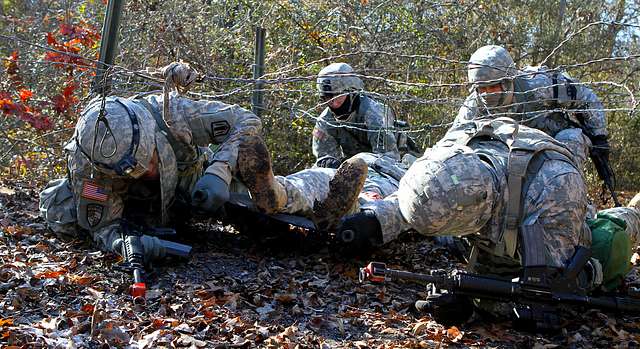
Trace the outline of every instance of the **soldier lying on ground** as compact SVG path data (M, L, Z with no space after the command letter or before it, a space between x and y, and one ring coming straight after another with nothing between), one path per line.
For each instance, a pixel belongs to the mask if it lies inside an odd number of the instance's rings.
M251 193L256 207L260 212L268 214L282 213L306 217L313 221L317 229L333 233L343 215L355 212L361 207L366 207L370 202L381 199L395 192L402 177L411 163L415 158L409 154L405 155L403 163L385 155L369 153L360 153L342 163L337 169L316 167L285 176L273 176L262 185L272 187L269 191L277 195L267 200L259 200ZM254 137L250 140L244 141L240 148L240 154L246 153L262 165L253 167L271 167L268 150L260 138ZM242 191L241 182L237 190Z
M238 152L244 137L257 137L261 130L261 123L258 117L243 108L214 101L190 100L165 89L165 93L129 98L117 97L95 98L87 105L78 121L72 138L65 147L67 154L68 177L50 182L40 196L40 210L50 228L55 232L74 236L87 231L102 250L119 252L126 221L145 227L164 227L187 220L193 208L210 213L216 212L229 197L229 185L233 177L252 178L246 185L261 198L275 196L266 189L252 186L270 179L263 170L244 163L247 156ZM188 86L195 78L194 72L186 64L174 63L163 69L164 76L177 86ZM146 261L165 255L164 250L156 237L144 235L142 239ZM219 145L215 154L208 159L209 144ZM191 195L196 192L208 194L192 200Z
M524 260L555 268L563 268L572 256L577 246L591 247L601 231L587 225L588 206L586 188L581 169L570 152L560 143L541 131L524 126L518 126L512 119L500 118L494 120L472 121L457 125L445 137L413 164L402 179L398 192L381 200L373 202L361 212L344 219L337 235L345 235L353 250L361 250L372 245L379 245L395 239L400 233L412 229L424 235L464 235L472 241L474 248L469 267L473 272L509 279L519 276ZM634 208L619 207L602 211L597 215L599 219L615 221L620 230L618 237L626 241L624 250L594 251L594 255L604 255L623 262L617 270L608 268L607 260L592 259L584 273L584 282L594 288L601 284L614 285L625 274L632 247L640 241L640 212Z

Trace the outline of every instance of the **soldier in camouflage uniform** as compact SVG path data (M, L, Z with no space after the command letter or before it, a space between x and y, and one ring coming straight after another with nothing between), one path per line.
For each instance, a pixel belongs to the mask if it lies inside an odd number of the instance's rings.
M460 109L452 127L470 120L492 118L505 116L518 121L524 125L541 130L565 144L571 149L583 147L582 142L590 146L588 153L599 167L608 166L597 170L599 174L608 171L609 146L605 115L603 106L593 91L564 72L549 70L543 66L532 67L528 66L521 70L517 69L512 58L504 48L496 45L490 45L479 48L469 59L468 80L471 85L470 94ZM595 157L600 157L606 164L599 165ZM587 159L578 157L577 160L580 165Z
M562 144L540 131L516 124L512 119L499 118L493 120L460 122L439 142L414 163L401 180L398 192L384 199L361 207L362 212L345 218L337 234L338 238L346 234L346 243L358 250L393 240L402 232L412 229L424 235L465 235L475 244L469 267L476 272L510 279L518 276L523 264L563 268L574 253L576 246L591 246L591 232L586 223L587 201L586 187L580 170L573 157ZM622 219L627 223L626 231L633 247L640 241L640 212L634 208L618 207L607 212ZM596 259L589 263L591 281L596 285L602 269Z
M80 231L88 231L101 249L119 253L124 229L131 223L147 228L161 227L186 221L193 210L215 215L229 198L230 190L247 190L256 207L264 213L300 209L306 212L311 209L297 204L287 194L294 195L300 191L285 191L287 181L283 177L275 178L266 146L260 137L261 123L257 116L237 106L211 101L194 101L169 92L165 89L165 93L133 98L110 97L93 99L81 114L72 139L65 148L68 158L68 177L51 182L40 195L40 210L50 228L58 234L77 236ZM366 176L366 162L358 163L349 162L319 183L324 184L322 195L312 198L310 202L323 209L316 215L323 221L332 222L346 213L343 207L354 205L347 200L355 200ZM182 63L173 63L161 70L168 82L177 80L176 86L195 80L189 66ZM163 256L166 252L156 236L143 235L142 240L147 261ZM333 178L337 190L346 195L332 195L328 183ZM214 155L206 146L210 144L219 145ZM312 181L304 189L319 190ZM289 201L292 207L285 207Z
M251 178L247 186L259 203L278 196L268 182L272 175L269 161L258 167L250 148L240 149L246 140L260 140L261 123L258 117L243 108L214 101L191 100L165 90L165 94L155 94L137 98L108 97L93 99L84 110L76 126L73 137L65 148L67 153L68 177L51 182L40 195L40 210L49 226L54 232L76 236L79 231L87 231L102 250L119 252L124 222L130 222L146 227L155 227L186 220L192 208L213 214L228 200L230 183L234 177ZM147 260L163 256L165 252L155 237L145 235L142 239ZM176 63L164 70L168 72L189 72L183 65ZM207 157L209 143L220 145L214 155Z
M345 63L333 63L320 71L317 80L317 87L322 100L328 105L317 120L313 133L312 150L317 160L316 166L336 168L343 160L361 152L369 152L379 154L385 154L396 160L400 159L396 136L393 131L395 116L389 107L375 100L363 93L364 86L362 80L356 76L352 67Z

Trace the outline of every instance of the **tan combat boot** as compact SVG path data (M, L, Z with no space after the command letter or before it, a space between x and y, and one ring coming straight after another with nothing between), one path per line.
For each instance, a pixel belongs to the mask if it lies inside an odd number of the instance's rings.
M337 228L341 218L349 213L356 204L360 193L364 185L368 171L368 167L366 162L359 158L350 158L342 163L336 172L329 184L329 191L326 199L315 202L313 211L315 223L319 230L331 232Z
M634 208L639 211L640 211L640 193L638 193L632 198L627 206L630 207Z
M276 180L272 171L272 167L269 152L262 138L258 136L248 136L243 138L238 150L238 166L241 178L243 182L249 190L253 202L260 211L267 214L272 214L278 212L283 209L287 202L287 196L285 188Z

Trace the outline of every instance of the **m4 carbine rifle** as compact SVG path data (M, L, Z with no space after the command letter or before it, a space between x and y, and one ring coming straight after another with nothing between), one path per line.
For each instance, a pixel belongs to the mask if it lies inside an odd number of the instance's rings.
M389 280L407 280L424 284L431 284L437 293L444 289L449 293L476 298L515 303L515 319L518 324L526 327L544 330L557 329L560 323L556 310L556 306L564 304L571 304L623 312L640 312L640 300L627 297L622 297L614 295L604 295L596 297L589 296L584 288L580 287L577 281L578 274L589 259L591 254L591 250L580 246L568 267L552 276L548 267L541 267L525 268L523 281L511 281L468 273L448 273L441 271L432 271L428 274L424 274L388 269L384 263L372 262L360 270L359 278L361 282L368 280L375 282L381 282Z
M145 298L146 292L144 249L142 241L143 230L147 235L156 236L171 236L176 234L175 229L160 228L144 229L131 223L123 222L121 225L122 239L121 254L123 258L123 264L120 266L132 273L133 281L129 288L129 292L135 303L143 303ZM190 255L192 247L187 245L161 239L159 239L160 243L164 249L166 255L171 255L186 258Z

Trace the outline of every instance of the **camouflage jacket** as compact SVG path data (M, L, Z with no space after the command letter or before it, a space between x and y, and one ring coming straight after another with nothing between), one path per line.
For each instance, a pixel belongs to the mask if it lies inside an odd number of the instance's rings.
M313 155L318 159L328 155L341 160L362 152L369 152L386 155L396 159L400 159L396 137L393 131L395 116L389 107L361 93L359 107L344 121L337 120L333 112L328 107L323 111L317 120L313 133L312 146Z
M480 106L475 92L468 96L460 109L454 122L454 126L469 120L490 118L504 116L512 118L527 126L541 130L554 137L561 130L578 127L583 129L588 136L607 136L606 119L602 104L591 89L571 78L567 74L548 71L546 67L526 67L514 80L514 99L511 104L492 116L487 109Z
M164 131L155 123L155 144L159 159L160 182L108 176L95 169L73 140L67 145L69 178L75 204L79 226L91 232L94 238L103 249L110 250L116 235L119 219L124 218L135 220L142 219L147 226L165 225L173 217L184 218L185 211L175 210L175 203L181 203L187 209L192 188L203 172L217 175L229 183L236 170L239 144L242 136L260 134L261 123L258 117L241 107L214 101L195 101L173 94L170 103L170 114ZM116 99L130 106L138 118L154 118L154 112L158 116L162 109L162 95L150 95L142 99L108 97L107 103ZM203 154L209 152L207 147L210 143L219 145L215 154L209 159ZM101 195L87 195L88 188L92 188ZM166 130L171 133L171 137L167 136Z
M491 251L499 241L505 222L505 210L509 194L507 183L509 148L504 142L504 134L497 134L492 138L480 138L469 141L476 131L483 129L483 122L470 122L456 129L462 136L448 135L413 164L401 181L398 192L377 203L373 209L381 225L385 242L392 240L401 232L412 229L426 235L472 235L486 251ZM559 152L544 150L543 154L550 153L526 179L526 187L523 191L521 223L525 225L539 224L542 228L542 236L538 236L544 247L545 263L552 266L563 266L577 245L589 246L591 237L585 222L587 204L586 187L582 176L572 159ZM521 126L518 135L519 142L535 144L548 142L555 146L561 146L549 136L539 131ZM520 263L506 256L498 256L504 266ZM509 129L499 129L501 123L498 119L494 124L501 133Z

